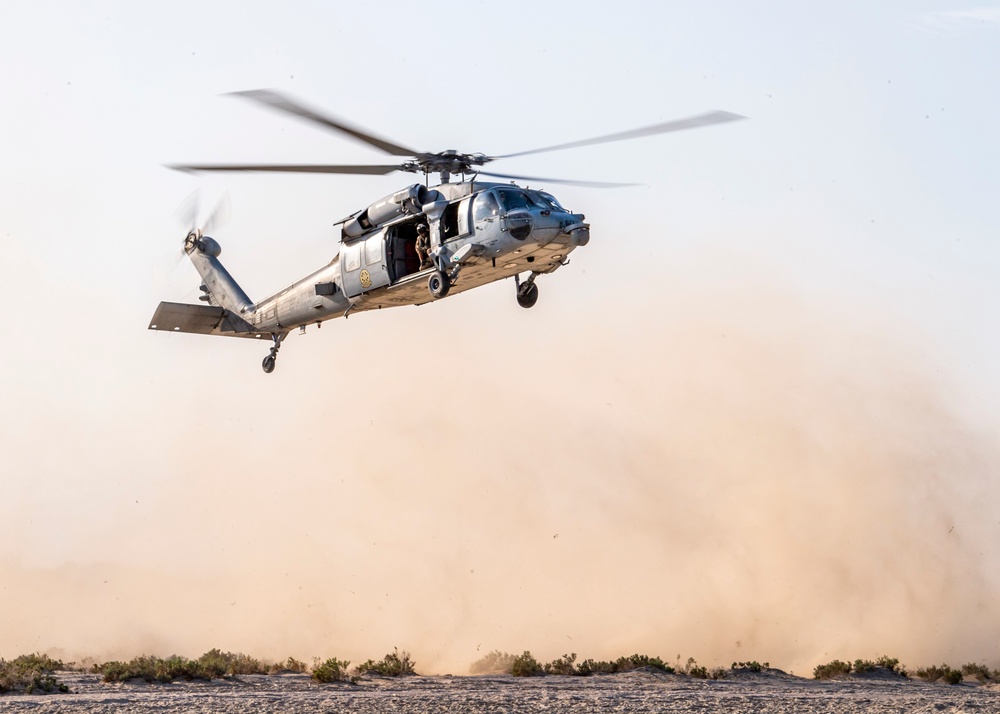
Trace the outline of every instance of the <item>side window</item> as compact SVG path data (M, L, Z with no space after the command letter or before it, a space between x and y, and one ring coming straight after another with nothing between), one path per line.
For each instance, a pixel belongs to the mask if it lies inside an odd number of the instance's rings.
M474 205L474 220L478 223L483 221L488 218L497 216L499 213L499 205L492 191L479 194L476 198Z
M380 232L368 239L365 243L366 262L369 266L380 262L382 257L382 245L383 237Z
M344 246L345 270L349 272L360 268L360 261L361 243L348 246Z
M470 198L466 198L460 203L458 210L458 232L459 236L463 236L469 234L471 231L470 223L469 219L472 200Z

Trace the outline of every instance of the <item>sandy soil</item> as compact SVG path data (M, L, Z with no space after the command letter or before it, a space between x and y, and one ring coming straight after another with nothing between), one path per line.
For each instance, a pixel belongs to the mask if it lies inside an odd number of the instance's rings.
M898 679L811 681L773 671L716 681L694 680L673 675L639 672L611 676L518 678L504 676L452 677L366 678L357 684L318 685L305 675L246 676L230 680L153 685L143 683L105 684L95 675L63 672L58 677L72 689L70 694L40 696L0 695L0 712L153 712L172 711L233 713L282 712L365 712L423 713L446 712L466 714L513 712L725 712L729 714L827 712L831 713L896 712L1000 713L1000 687L968 681L957 686Z

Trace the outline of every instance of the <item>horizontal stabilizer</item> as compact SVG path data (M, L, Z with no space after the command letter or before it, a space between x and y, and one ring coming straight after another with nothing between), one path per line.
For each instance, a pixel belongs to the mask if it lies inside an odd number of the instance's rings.
M161 302L154 313L148 329L152 330L227 336L259 338L265 337L270 338L270 333L256 331L253 326L232 312L218 306L185 304L165 302Z

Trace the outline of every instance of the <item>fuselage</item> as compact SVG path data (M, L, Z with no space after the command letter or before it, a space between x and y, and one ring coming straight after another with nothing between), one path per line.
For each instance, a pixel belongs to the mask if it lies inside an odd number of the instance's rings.
M570 252L589 241L589 228L582 215L567 211L549 194L508 184L470 182L444 184L428 189L418 185L385 198L342 222L340 252L329 263L279 292L242 310L242 317L260 332L283 333L295 328L366 310L426 303L435 299L427 289L427 276L439 269L455 276L449 295L529 271L534 275L551 273L564 264ZM415 250L416 228L421 222L428 226L433 267L421 269Z

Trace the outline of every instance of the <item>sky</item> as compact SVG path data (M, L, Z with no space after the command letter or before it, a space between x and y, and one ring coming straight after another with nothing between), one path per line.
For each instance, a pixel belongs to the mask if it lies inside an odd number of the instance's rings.
M272 658L376 658L398 646L413 653L419 671L460 673L489 649L606 658L639 651L715 664L750 658L804 671L821 661L892 654L913 665L980 660L1000 667L1000 484L1000 283L1000 140L1000 4L953 2L742 3L723 0L697 3L352 3L36 2L0 6L0 295L9 309L0 383L0 657L36 651L102 658L226 649ZM224 94L270 87L404 145L502 155L722 109L748 120L677 134L509 159L491 166L501 173L642 184L620 190L544 185L592 224L592 240L559 272L539 279L539 304L523 311L508 280L431 305L355 315L286 340L274 374L261 373L261 344L145 330L159 300L197 302L199 278L178 256L185 231L176 214L189 195L228 196L231 219L215 232L226 268L258 300L328 262L339 247L333 222L414 181L412 176L188 175L164 164L211 162L384 163L375 149Z

